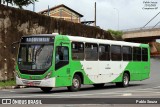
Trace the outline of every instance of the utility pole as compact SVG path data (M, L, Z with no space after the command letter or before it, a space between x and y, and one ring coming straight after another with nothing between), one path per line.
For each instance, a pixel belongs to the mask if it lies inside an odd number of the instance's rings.
M48 16L50 16L50 9L48 4Z
M94 26L96 26L96 1L95 4L95 13L94 16L95 14L94 19L95 23L94 21Z
M35 12L35 1L33 4L33 12Z

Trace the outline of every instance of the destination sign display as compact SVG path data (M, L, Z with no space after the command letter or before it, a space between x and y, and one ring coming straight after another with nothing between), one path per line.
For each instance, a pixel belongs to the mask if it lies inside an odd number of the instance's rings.
M38 43L42 42L46 42L44 43L49 42L54 42L54 38L52 37L22 37L22 38L21 42L26 43L35 43L40 42Z

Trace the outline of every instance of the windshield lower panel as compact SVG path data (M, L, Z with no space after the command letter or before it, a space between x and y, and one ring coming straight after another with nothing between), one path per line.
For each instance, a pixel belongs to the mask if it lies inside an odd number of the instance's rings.
M21 44L20 46L18 58L18 64L20 71L25 71L23 72L30 71L41 71L41 72L48 69L51 66L52 62L53 46L54 45L44 44Z

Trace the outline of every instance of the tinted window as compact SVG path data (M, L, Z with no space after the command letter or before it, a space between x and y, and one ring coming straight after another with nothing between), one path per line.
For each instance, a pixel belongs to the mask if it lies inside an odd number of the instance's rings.
M108 45L104 45L100 44L99 47L99 60L110 60L110 46Z
M85 59L88 60L98 60L98 45L96 44L90 43L86 43L85 46Z
M69 64L69 51L68 47L61 46L57 46L59 47L56 47L56 51L55 62L55 68L56 70L68 64Z
M114 61L120 61L122 59L121 52L121 46L113 45L111 47L111 59Z
M52 62L52 61L53 45L41 44L35 44L37 45L32 44L30 45L20 45L19 57L18 58L18 63L20 70L25 70L23 69L32 70L45 70L49 68L51 66Z
M123 54L123 60L126 61L131 61L132 59L132 48L127 46L123 46L122 48Z
M75 60L83 60L84 58L84 44L80 42L72 42L72 59Z
M146 48L142 48L142 61L148 61L148 49Z
M141 61L141 48L137 47L134 47L133 50L133 60L136 61Z

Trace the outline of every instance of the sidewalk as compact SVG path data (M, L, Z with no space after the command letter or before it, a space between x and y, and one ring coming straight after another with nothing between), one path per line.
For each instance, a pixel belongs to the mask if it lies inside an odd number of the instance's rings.
M0 85L0 90L5 89L15 89L26 88L26 86L7 86L1 87Z

